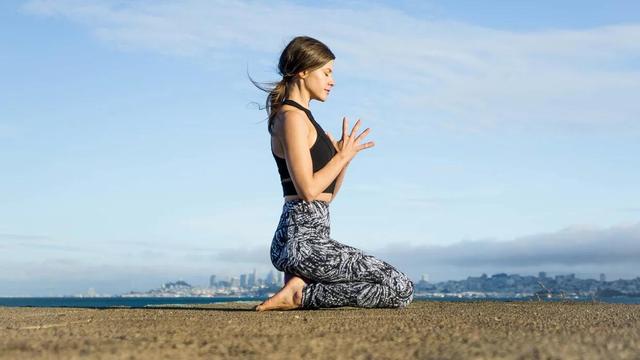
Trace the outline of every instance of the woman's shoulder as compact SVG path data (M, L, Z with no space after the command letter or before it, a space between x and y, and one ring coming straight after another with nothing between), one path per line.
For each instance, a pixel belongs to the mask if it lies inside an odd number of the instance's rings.
M284 104L278 111L275 115L273 128L276 133L280 133L285 128L294 128L294 129L299 127L308 129L313 124L310 124L305 113L301 110L292 106ZM304 127L302 126L304 123Z

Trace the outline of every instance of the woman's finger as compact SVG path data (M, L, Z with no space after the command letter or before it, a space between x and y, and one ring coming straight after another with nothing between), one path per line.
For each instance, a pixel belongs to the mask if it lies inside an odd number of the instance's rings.
M354 135L358 133L357 132L361 123L360 119L358 119L353 128L350 135L351 138L354 138Z
M375 146L375 143L373 141L369 141L371 142L368 142L359 146L358 148L358 152L359 151L363 149L370 148Z
M371 129L369 128L365 129L356 139L357 141L361 141L363 138L367 136Z
M348 124L347 117L343 117L343 124L342 135L342 139L344 139L348 136L347 134L348 128Z

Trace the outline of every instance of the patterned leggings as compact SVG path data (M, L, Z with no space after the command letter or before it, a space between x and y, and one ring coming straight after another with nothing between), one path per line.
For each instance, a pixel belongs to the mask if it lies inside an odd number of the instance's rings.
M329 204L320 200L306 201L298 199L285 202L280 220L272 241L270 252L271 260L276 269L305 278L310 281L303 289L302 308L325 308L345 306L362 307L384 307L403 308L413 300L413 283L406 275L387 263L350 246L338 242L330 238L330 227Z

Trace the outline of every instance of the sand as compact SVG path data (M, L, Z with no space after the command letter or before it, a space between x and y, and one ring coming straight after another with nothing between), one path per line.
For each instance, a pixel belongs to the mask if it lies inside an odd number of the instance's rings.
M249 309L259 302L248 302L141 309L23 308L0 307L0 359L46 358L85 359L176 359L209 358L275 359L290 358L329 359L640 359L640 305L566 302L562 303L516 302L443 302L415 301L406 309L364 309L352 308L282 311L256 313Z

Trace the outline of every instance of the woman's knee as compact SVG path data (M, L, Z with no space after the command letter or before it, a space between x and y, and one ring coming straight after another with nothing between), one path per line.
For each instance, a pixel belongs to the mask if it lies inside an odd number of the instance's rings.
M407 306L413 301L414 293L414 284L407 276L403 274L401 278L399 290L397 294L399 301L399 307L402 308Z

